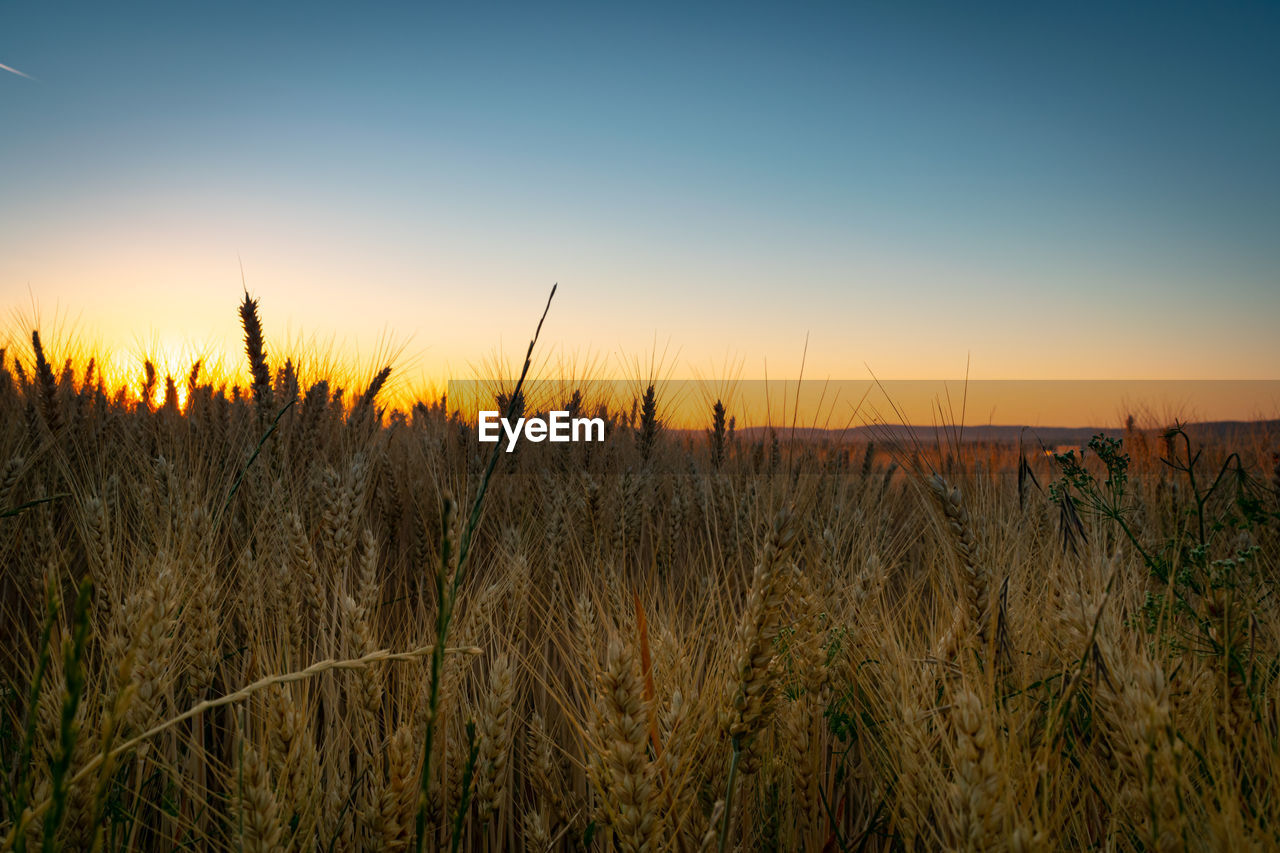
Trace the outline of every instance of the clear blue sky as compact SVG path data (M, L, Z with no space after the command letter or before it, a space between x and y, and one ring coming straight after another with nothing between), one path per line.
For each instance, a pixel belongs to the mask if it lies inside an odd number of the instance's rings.
M1276 377L1280 357L1280 3L1162 4L729 4L692 11L679 4L487 4L9 3L0 6L0 62L36 79L0 71L0 291L5 307L63 311L104 341L233 341L241 259L269 328L316 331L365 347L385 328L415 355L415 368L434 378L522 345L551 281L562 285L546 334L567 353L646 355L669 340L683 376L741 359L745 376L794 370L810 333L808 375L959 375L970 353L976 375L995 377Z

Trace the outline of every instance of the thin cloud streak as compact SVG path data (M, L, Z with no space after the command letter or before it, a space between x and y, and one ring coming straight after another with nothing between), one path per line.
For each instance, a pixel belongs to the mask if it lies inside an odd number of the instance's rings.
M0 70L6 71L29 80L36 81L36 78L7 65L0 63Z

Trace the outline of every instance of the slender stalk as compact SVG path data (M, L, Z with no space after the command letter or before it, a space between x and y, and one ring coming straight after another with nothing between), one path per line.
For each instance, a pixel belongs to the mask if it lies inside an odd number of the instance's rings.
M479 748L476 737L476 727L474 721L467 721L466 730L468 742L468 759L464 768L462 783L463 788L458 810L454 817L450 843L452 853L458 851L461 843L463 822L470 806L474 774L478 756Z
M4 518L16 516L27 510L43 504L52 502L69 496L69 493L59 493L46 497L32 500L11 508L0 511L0 518Z
M443 669L443 655L433 653L431 660L427 722L424 734L424 754L420 772L418 807L415 822L415 849L420 853L425 840L426 820L429 793L431 758L433 751L436 712L438 707L438 691ZM446 578L452 555L452 541L450 536L455 505L452 498L446 498L442 514L442 540L441 565L435 579L438 604L436 626L436 637L447 636L452 610L451 596L447 595Z
M469 552L473 533L478 524L484 497L499 458L501 443L495 445L472 507L470 516L460 542L458 561L458 567L453 580L452 590L455 594L461 581ZM506 418L513 416L517 407L521 402L521 390L531 365L533 351L557 288L559 284L553 285L543 312L528 347L521 373L507 407Z
M239 488L248 470L257 458L266 442L278 427L281 418L294 404L297 400L291 400L278 413L270 426L263 435L247 461L240 471L232 487L222 508L222 513L226 511Z
M447 584L449 561L449 524L446 525L441 569L437 577L438 608L436 625L437 635L437 648L441 648L446 640L451 622L457 591L464 576L473 533L478 525L484 499L501 452L501 442L495 444L472 505L471 511L459 543L457 566ZM439 704L439 689L442 676L443 657L433 653L430 677L418 811L415 823L415 852L421 853L425 840L425 828L435 727ZM552 287L545 307L528 347L520 376L509 400L505 417L512 417L521 398L521 390L531 365L533 352L558 285Z
M79 725L76 718L85 690L86 679L83 662L90 626L89 610L93 592L93 582L86 578L80 586L73 612L72 642L64 652L65 687L60 725L59 749L50 767L52 798L52 807L45 817L43 837L43 849L53 849L54 839L65 814L68 790L67 777L72 761L79 732Z
M724 811L720 831L718 849L719 853L725 853L731 822L736 780L741 754L741 749L738 739L734 738L732 744L732 754L726 786Z

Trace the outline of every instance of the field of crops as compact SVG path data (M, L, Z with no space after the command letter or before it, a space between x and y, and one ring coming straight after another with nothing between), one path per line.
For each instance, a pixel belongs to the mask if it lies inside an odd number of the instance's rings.
M1243 430L1229 442L1187 429L1132 428L1068 456L956 440L947 430L910 442L852 444L735 434L709 409L705 434L665 430L653 406L609 413L604 443L494 449L439 402L384 412L378 397L385 373L364 389L300 382L290 365L272 355L246 296L250 388L215 387L199 373L129 391L103 387L90 363L63 363L36 338L0 355L0 841L2 849L455 850L1262 850L1280 847L1280 619L1277 607L1277 436Z

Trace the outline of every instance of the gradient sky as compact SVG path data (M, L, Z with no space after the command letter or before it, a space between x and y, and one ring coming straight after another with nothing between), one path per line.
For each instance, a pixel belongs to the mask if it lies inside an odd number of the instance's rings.
M261 304L270 342L315 335L313 346L367 361L400 347L409 377L439 380L522 350L552 281L561 286L543 334L549 353L620 376L658 352L668 375L797 376L808 334L807 378L963 376L995 378L1276 378L1280 353L1280 4L890 4L703 6L651 4L91 4L8 2L0 7L0 62L35 79L0 70L0 306L52 321L120 352L238 349L239 263Z

